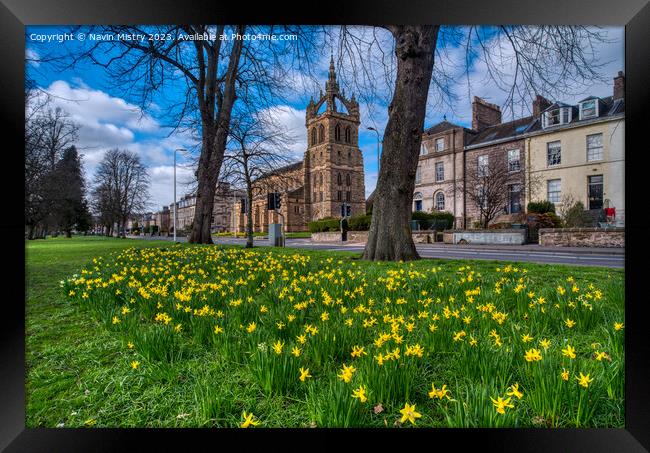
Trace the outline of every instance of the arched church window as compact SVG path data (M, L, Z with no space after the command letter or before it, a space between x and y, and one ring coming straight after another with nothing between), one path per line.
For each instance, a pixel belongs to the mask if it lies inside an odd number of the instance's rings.
M324 137L325 131L323 124L319 125L318 140L319 143L321 143L324 141Z
M350 143L351 141L351 128L348 126L345 131L345 141L346 143Z
M316 128L312 128L311 133L311 144L314 145L317 143L317 135Z
M350 174L346 174L346 185L349 186L351 185L351 178Z
M335 140L337 141L341 141L341 129L340 124L337 124L335 127Z
M342 177L341 173L338 173L337 177L337 181L338 185L341 185L342 183Z

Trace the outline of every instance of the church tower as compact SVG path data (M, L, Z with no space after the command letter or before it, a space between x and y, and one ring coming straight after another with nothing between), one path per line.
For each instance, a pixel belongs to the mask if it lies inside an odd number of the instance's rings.
M304 194L308 221L331 217L340 218L341 206L344 202L350 204L353 217L365 213L365 191L362 153L358 146L358 131L360 123L359 105L354 96L349 99L345 98L345 93L340 91L336 77L333 57L330 62L329 74L325 94L321 91L319 100L315 102L311 99L306 110L306 122L308 145L304 160Z

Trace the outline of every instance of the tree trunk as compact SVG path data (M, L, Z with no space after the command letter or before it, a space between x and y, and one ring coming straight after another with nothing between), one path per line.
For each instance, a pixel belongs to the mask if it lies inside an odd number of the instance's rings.
M35 232L36 225L34 224L30 225L29 226L28 239L33 241Z
M216 183L214 176L208 171L203 171L199 168L199 176L194 219L192 223L192 230L188 242L192 243L207 244L213 244L211 233L211 223L214 204L214 197L216 189Z
M65 232L65 236L66 238L70 238L72 237L71 230L66 230Z
M393 97L388 109L389 115L384 137L379 177L375 192L371 225L363 259L370 260L406 261L420 258L412 238L410 225L413 193L426 111L426 105L434 61L434 54L439 26L393 26L388 27L396 40L397 74Z
M247 235L246 248L252 248L254 243L253 232L253 227L252 204L252 183L247 179L247 211L246 215L247 219L246 231Z
M209 56L208 69L208 79L206 97L200 96L200 101L203 135L203 140L197 175L198 183L195 213L191 234L188 239L190 243L213 244L210 228L213 210L215 192L226 146L229 131L232 109L236 99L236 82L243 43L243 39L239 39L234 42L230 55L228 66L223 84L223 90L219 92L217 103L218 109L215 122L213 114L215 93L217 87L215 78L216 74L216 59L218 54ZM238 33L243 34L245 26L238 26ZM199 93L204 93L204 85L197 86Z

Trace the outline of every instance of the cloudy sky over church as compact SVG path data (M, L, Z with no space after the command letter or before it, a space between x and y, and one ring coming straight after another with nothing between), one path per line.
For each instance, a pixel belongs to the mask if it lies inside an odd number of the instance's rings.
M188 132L174 132L160 104L182 94L182 90L171 88L161 94L143 111L135 97L119 87L119 81L109 80L104 69L96 65L86 64L73 70L60 71L38 60L62 43L37 41L32 37L61 33L68 28L29 26L26 30L26 69L40 89L52 95L52 104L65 110L80 127L78 145L89 181L106 150L117 147L138 153L149 170L151 178L151 210L155 211L172 202L173 153L178 147L196 151L197 145ZM466 58L461 47L443 39L437 45L436 64L446 63L448 70L444 75L434 71L434 78L446 76L445 89L454 95L442 100L432 89L424 128L432 126L444 118L465 127L471 127L471 96L479 96L502 107L505 121L530 114L529 107L523 103L507 106L508 91L489 81L490 66L479 57ZM356 94L352 76L359 68L348 59L340 57L339 48L323 46L322 55L316 59L316 76L323 91L327 80L330 55L334 56L339 81L347 96L356 95L360 105L361 123L359 130L359 143L364 159L366 196L375 189L377 175L377 134L366 128L373 127L382 133L387 119L391 76L387 73L385 86L377 86L377 96L367 97ZM594 50L603 79L575 89L556 101L574 103L589 95L604 97L612 95L612 78L624 68L624 28L601 28L606 33L607 42L600 43ZM292 91L271 107L274 118L296 138L284 151L300 161L307 146L307 132L305 126L306 107L311 97L318 98L316 85L297 83ZM193 172L189 164L192 156L179 155L178 179L180 195L189 189ZM74 51L75 41L64 43ZM379 39L391 38L386 32ZM507 72L507 65L500 70Z

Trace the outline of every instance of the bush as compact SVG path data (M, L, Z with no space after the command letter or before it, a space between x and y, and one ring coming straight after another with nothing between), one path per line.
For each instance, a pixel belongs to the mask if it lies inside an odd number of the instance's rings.
M499 223L494 223L489 225L488 228L489 229L511 229L512 227L512 223L508 222L497 222Z
M580 228L589 227L593 225L593 217L589 211L585 209L583 204L578 201L571 206L566 212L564 219L564 226L568 228Z
M421 211L416 211L412 213L412 220L416 220L419 221L420 229L425 230L434 230L439 231L449 229L453 226L454 218L453 214L449 212L440 212L438 211L429 213Z
M323 232L332 231L340 231L340 226L339 219L333 218L325 218L317 221L309 222L308 226L311 233Z
M368 231L370 227L372 215L362 215L351 217L349 220L349 229L352 231Z
M530 213L536 213L540 214L551 213L555 213L555 205L548 201L538 201L536 202L529 202L527 206L527 211Z

